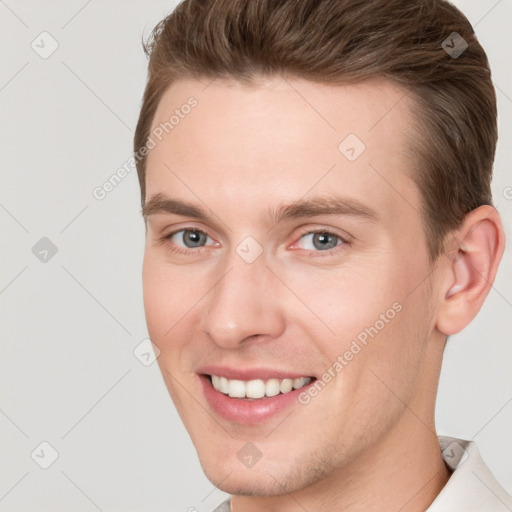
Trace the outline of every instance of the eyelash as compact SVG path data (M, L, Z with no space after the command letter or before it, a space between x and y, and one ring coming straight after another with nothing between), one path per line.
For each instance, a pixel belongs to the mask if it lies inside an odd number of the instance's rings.
M159 243L166 244L170 243L170 250L175 253L189 255L191 252L196 253L200 253L204 252L205 248L204 246L198 247L194 249L191 248L187 249L173 245L169 240L175 235L183 231L193 231L198 232L204 234L211 239L207 233L199 229L190 227L188 228L185 227L175 231L171 232L159 239Z
M323 251L302 249L310 252L310 257L318 257L329 256L341 249L344 246L349 244L348 240L333 231L326 229L320 229L316 230L307 230L300 234L298 240L309 234L315 234L319 233L324 234L331 235L339 239L342 242L332 248ZM185 231L195 231L203 234L210 238L208 234L202 230L191 227L185 227L168 234L159 239L160 243L165 244L169 243L171 238L178 233ZM170 250L175 253L180 254L188 255L191 253L201 253L205 251L205 246L194 248L189 248L187 249L170 244Z
M321 257L330 256L339 251L343 250L343 246L345 246L349 244L348 240L344 238L336 232L326 229L319 229L315 230L307 230L301 233L297 240L299 240L305 236L311 234L324 234L333 236L339 239L341 243L332 248L323 251L319 250L298 249L303 250L310 252L309 257Z

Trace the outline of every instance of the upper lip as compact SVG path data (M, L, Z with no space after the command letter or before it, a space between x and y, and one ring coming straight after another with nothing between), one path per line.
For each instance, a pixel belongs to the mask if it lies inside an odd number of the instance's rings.
M274 378L280 380L288 378L293 379L303 377L313 377L306 372L299 372L288 370L284 370L261 367L249 368L238 368L216 365L208 365L200 367L196 371L197 374L201 374L221 376L230 379L234 379L246 381L258 379L266 380Z

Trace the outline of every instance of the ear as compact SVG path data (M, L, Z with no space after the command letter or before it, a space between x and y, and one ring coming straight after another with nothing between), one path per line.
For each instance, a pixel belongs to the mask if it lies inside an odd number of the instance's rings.
M469 324L479 311L494 281L497 272L498 266L503 254L505 240L500 216L494 207L485 205L479 207L467 214L461 227L450 235L445 257L449 258L443 262L446 266L446 277L443 281L440 291L440 301L438 309L436 328L446 335L453 335L460 331Z

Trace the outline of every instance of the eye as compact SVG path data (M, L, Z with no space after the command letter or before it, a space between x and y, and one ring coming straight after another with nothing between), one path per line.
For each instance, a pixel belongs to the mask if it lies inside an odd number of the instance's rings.
M187 249L191 249L203 247L208 241L213 242L213 240L205 233L199 230L195 229L184 229L171 233L163 238L171 241L175 246Z
M323 230L325 231L310 232L302 235L299 241L296 245L299 248L307 250L320 251L327 251L345 243L345 242L339 235Z

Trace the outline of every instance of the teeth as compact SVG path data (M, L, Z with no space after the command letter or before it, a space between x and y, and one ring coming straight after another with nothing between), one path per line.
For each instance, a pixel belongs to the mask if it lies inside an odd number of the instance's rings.
M294 389L298 389L302 387L309 382L308 378L307 378L301 377L303 378L299 378L293 379L293 387Z
M228 393L230 397L240 398L244 398L246 395L246 386L244 381L238 380L230 380L229 383Z
M259 380L254 380L248 381L245 385L245 396L252 398L262 398L266 393L266 386L263 380L257 379Z
M280 392L282 393L286 393L292 390L293 388L293 379L285 379L281 381L280 386Z
M217 389L221 391L222 393L227 394L229 393L229 382L227 378L225 377L220 377L219 380L219 387L214 388ZM212 378L213 380L213 375Z
M280 390L280 382L276 379L269 379L266 384L265 387L265 395L269 397L275 396L279 394Z
M288 378L280 380L273 378L266 381L258 379L247 381L226 378L221 376L211 375L212 384L215 389L233 398L245 398L256 399L275 396L281 393L288 393L294 389L298 389L309 383L312 379L308 377L304 377L293 379Z

